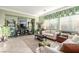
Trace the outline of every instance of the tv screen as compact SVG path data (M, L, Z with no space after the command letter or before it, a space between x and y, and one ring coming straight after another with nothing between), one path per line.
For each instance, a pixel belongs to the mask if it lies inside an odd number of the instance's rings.
M24 24L20 24L21 29L22 28L25 28Z

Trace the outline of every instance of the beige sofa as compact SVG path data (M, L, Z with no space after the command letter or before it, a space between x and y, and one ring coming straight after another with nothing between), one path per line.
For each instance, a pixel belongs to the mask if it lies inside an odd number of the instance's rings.
M51 30L46 30L41 33L44 35L48 38L54 40L56 40L57 34L60 33L54 30L49 31Z

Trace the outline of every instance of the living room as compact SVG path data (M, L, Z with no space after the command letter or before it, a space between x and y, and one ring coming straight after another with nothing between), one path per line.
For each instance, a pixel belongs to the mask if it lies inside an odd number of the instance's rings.
M79 40L78 41L79 37L79 24L78 26L79 18L78 20L79 14L79 6L0 6L0 39L1 37L0 42L0 52L9 53L9 52L18 53L18 52L23 53L79 53L79 44L78 46Z

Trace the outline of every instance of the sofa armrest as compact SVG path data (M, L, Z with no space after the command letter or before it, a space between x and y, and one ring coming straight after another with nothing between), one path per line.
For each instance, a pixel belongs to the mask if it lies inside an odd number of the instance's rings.
M64 52L67 53L79 53L79 44L73 44L67 43L69 44L63 44L62 48L59 50Z

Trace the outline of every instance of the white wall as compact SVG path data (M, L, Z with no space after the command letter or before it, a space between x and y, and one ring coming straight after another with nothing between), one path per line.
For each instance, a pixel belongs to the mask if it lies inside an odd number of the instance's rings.
M0 11L0 26L3 26L5 21L5 16L7 15L11 15L16 16L14 18L17 22L18 17L17 19L17 16L23 17L34 18L36 17L32 16L31 16L18 13L9 11L1 10Z
M0 26L3 26L4 24L5 17L4 12L3 13L0 9Z

